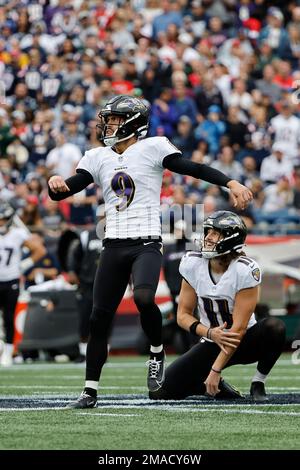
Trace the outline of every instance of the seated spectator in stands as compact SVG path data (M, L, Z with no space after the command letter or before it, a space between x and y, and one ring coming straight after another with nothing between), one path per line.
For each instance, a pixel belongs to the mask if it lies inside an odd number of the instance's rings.
M50 198L46 197L40 211L44 228L47 232L58 231L61 227L61 226L65 219L62 213L59 208L59 203L56 201L52 201Z
M150 125L149 136L164 135L169 138L173 137L175 133L175 128L178 120L178 116L173 98L172 97L172 90L168 88L163 88L158 98L154 102L152 109L150 121Z
M209 154L216 156L219 150L220 146L220 140L222 136L225 132L225 123L221 119L220 115L221 111L220 107L216 105L211 105L208 109L208 117L196 127L194 134L197 140L204 140L208 143L209 147Z
M78 146L67 142L65 137L63 133L58 133L55 138L56 142L56 147L48 153L46 161L46 165L50 171L61 176L65 179L73 175L76 167L78 163L82 156L80 149Z
M279 8L275 7L270 7L267 12L266 25L262 29L259 38L259 42L267 39L273 50L282 58L286 57L290 51L290 44L288 34L284 26L284 16L282 12Z
M265 189L265 194L266 196L265 201L261 209L266 212L273 212L282 209L286 209L292 202L292 192L289 181L287 177L281 177L276 184L269 185Z
M297 69L298 67L300 56L300 35L299 26L292 24L291 23L288 27L288 31L291 50L291 55L290 59L291 63L293 69Z
M247 112L248 112L253 102L251 95L247 90L247 85L245 80L238 78L233 82L233 89L228 101L229 106L234 106L239 107L243 110Z
M255 88L256 88L261 91L264 95L266 95L270 96L273 102L276 102L280 100L281 96L281 91L279 86L275 83L274 82L275 71L273 65L270 63L268 63L264 66L263 71L263 75L262 79L256 80L255 83Z
M41 216L39 210L39 205L38 197L35 195L28 195L26 198L26 205L24 206L20 215L20 217L23 223L29 228L33 229L42 228L43 224Z
M246 124L241 119L241 112L239 106L229 106L228 111L228 115L226 123L226 133L229 137L229 142L235 151L237 151L245 147L247 141L249 137L249 131Z
M286 156L288 156L292 164L296 166L300 163L299 158L300 125L300 118L293 114L294 108L293 104L289 100L285 100L280 103L280 113L271 119L269 129L270 133L274 138L274 142L283 144L285 151Z
M243 169L242 164L234 160L234 153L230 145L225 145L222 149L218 157L218 160L213 162L211 166L225 173L226 175L238 180L239 182L242 178L243 174Z
M201 86L195 89L195 99L197 107L202 116L207 116L208 110L211 105L218 105L223 112L224 106L223 98L220 91L214 82L213 77L211 73L206 73L203 77L202 81Z
M272 154L268 157L264 158L262 162L260 172L260 176L261 180L267 184L272 184L277 182L280 178L284 177L291 178L293 167L289 159L285 154L285 145L281 142L275 142L272 147Z
M188 90L183 81L175 81L174 86L175 108L179 117L188 116L192 122L193 126L197 124L197 119L198 111L194 99L188 95Z
M241 181L249 187L252 181L258 178L259 174L257 170L257 164L255 158L250 155L248 155L243 158L242 164L243 166L243 173Z
M181 151L185 158L191 158L193 152L197 146L197 141L193 134L193 130L192 121L188 115L182 115L178 121L177 127L177 131L176 135L172 139L173 144Z

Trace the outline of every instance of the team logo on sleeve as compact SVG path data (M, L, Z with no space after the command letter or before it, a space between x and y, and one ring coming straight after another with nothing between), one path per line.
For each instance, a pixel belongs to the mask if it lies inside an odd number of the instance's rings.
M258 268L254 268L256 269L252 270L252 275L255 280L258 281L260 280L260 269Z

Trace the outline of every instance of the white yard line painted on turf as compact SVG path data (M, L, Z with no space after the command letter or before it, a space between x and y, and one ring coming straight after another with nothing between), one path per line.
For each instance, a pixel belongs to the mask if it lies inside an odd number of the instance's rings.
M292 381L298 380L299 382L300 378L300 377L295 377L292 373L291 375L287 375L269 376L267 379L268 383L271 380L277 380L275 381L286 380L294 380ZM239 377L237 376L224 374L225 379L228 380L238 380L241 382L245 381L249 381L249 377Z
M25 372L27 370L43 370L48 369L56 370L58 369L62 371L64 370L85 369L85 363L76 364L72 363L62 364L54 363L46 363L42 364L38 363L32 364L15 364L12 366L7 368L4 372L21 370ZM110 369L121 368L119 369L130 368L132 369L137 368L146 368L145 362L140 362L136 361L132 362L109 362L104 365L104 369ZM290 366L295 368L295 364L293 364L291 358L289 359L283 359L279 360L276 364L275 368ZM241 369L245 370L249 368L252 369L256 366L256 363L251 364L231 366L236 370ZM174 358L169 363L173 362Z
M271 411L259 410L245 410L238 408L240 409L228 409L226 410L214 408L213 411L224 413L227 414L233 413L246 414L257 414L272 415L276 415L293 416L300 417L300 412ZM201 413L204 412L211 412L212 410L209 408L201 408L197 409L189 409L189 411Z
M0 389L34 389L67 389L65 390L72 389L78 389L78 386L72 385L65 385L67 386L59 385L0 385ZM122 390L126 389L131 390L139 390L143 391L147 389L146 388L145 386L122 386L124 387L116 386L101 386L102 389L109 390Z
M134 417L141 416L138 414L131 414L113 413L105 413L101 412L99 413L95 412L94 413L92 409L91 412L78 412L75 414L82 415L87 415L91 417L96 416L105 416L122 417Z

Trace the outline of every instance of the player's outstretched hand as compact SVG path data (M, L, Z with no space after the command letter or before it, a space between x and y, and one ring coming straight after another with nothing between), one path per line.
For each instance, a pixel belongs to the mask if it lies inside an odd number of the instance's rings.
M69 188L62 177L58 175L54 175L49 179L48 184L51 190L55 193L67 192L71 190Z
M239 338L239 334L234 332L228 331L226 331L227 324L226 321L223 325L211 329L211 334L210 338L216 343L225 354L229 354L225 347L237 348L240 342Z
M228 186L230 190L230 194L233 202L233 206L236 208L243 210L245 209L253 198L253 194L252 193L248 188L237 181L236 180L232 180L228 183L227 187Z

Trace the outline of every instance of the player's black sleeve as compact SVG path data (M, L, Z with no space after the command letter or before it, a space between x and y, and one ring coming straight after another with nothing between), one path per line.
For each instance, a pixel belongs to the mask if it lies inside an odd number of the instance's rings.
M228 177L225 174L216 169L212 168L205 164L196 163L184 158L179 153L175 153L169 155L164 158L163 163L163 167L179 174L188 175L208 182L220 186L227 186L227 183L233 179Z
M87 187L87 186L93 182L93 178L91 174L87 171L83 169L77 169L77 174L70 177L65 180L66 184L71 190L67 192L55 193L53 192L48 185L48 192L49 196L52 200L59 201L67 198L81 191Z

